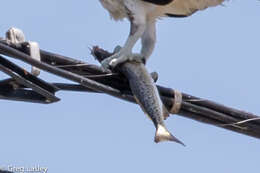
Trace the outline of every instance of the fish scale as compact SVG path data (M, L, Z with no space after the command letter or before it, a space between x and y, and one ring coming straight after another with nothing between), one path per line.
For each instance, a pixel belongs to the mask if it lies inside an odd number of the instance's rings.
M154 139L156 143L164 141L173 141L181 144L184 145L184 144L170 133L165 126L164 121L164 116L168 116L168 112L165 108L161 100L156 86L151 76L148 72L143 63L136 62L134 61L130 61L132 62L127 62L123 63L120 67L120 72L124 74L127 78L128 79L131 90L137 102L143 110L153 122L153 123L156 128L156 132L155 137Z

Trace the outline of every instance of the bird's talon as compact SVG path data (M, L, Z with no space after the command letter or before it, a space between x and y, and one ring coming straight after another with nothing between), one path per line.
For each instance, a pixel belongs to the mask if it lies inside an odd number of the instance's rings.
M110 71L110 64L109 66L110 61L107 59L106 59L102 61L101 64L102 67L105 72Z
M109 63L109 66L113 68L117 65L117 59L116 58L112 59Z
M124 51L121 46L116 46L114 50L114 54L111 56L102 61L101 64L104 69L105 70L109 70L114 68L118 65L123 63L127 61L134 61L140 63L145 63L145 57L140 54L136 54L128 53L128 51Z
M115 47L113 52L116 53L118 53L122 48L122 47L118 45L118 46Z

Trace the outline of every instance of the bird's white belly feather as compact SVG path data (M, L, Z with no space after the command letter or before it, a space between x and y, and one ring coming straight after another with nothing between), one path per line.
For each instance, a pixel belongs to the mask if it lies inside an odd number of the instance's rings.
M126 17L127 17L127 12L125 8L123 0L100 0L100 1L104 8L106 8L109 12L112 18L114 18L116 20L122 19Z
M116 20L119 20L129 16L129 12L130 12L137 15L140 14L146 15L153 11L157 6L158 5L156 5L139 0L100 0L100 1L104 8L106 8L109 12L112 18Z
M209 7L215 6L220 4L225 0L175 0L169 4L164 6L152 4L153 3L146 2L139 0L100 0L100 1L104 8L106 8L109 12L112 18L116 19L114 20L119 20L128 17L128 12L126 8L132 12L133 11L137 11L137 13L141 12L142 13L153 18L161 17L167 15L165 14L187 15L187 16L198 10L203 10Z

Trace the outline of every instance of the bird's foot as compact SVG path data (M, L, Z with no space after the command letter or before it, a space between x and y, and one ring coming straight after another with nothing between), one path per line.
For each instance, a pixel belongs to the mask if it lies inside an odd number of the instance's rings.
M141 63L145 63L145 57L140 54L134 54L128 51L126 51L119 46L117 46L114 50L114 54L111 56L107 58L101 62L102 67L106 70L112 69L114 68L118 65L128 61L133 61Z

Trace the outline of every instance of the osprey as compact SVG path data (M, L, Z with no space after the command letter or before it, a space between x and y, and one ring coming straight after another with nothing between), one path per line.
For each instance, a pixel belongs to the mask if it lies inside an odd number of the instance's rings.
M156 37L156 26L155 28L156 19L162 17L187 17L199 10L201 10L221 4L225 0L100 0L101 4L109 11L111 17L116 20L120 20L124 18L128 18L131 24L130 33L128 38L121 50L117 53L108 58L102 62L102 66L106 69L110 67L113 68L117 65L128 60L135 60L141 62L145 62L149 58L153 51L155 45ZM132 49L139 38L141 38L142 44L141 53L137 55L133 56L132 53Z

